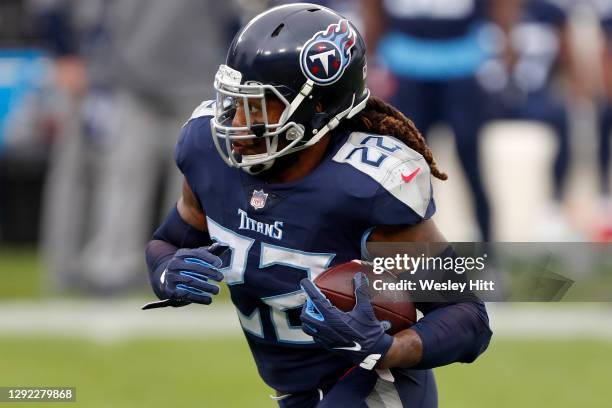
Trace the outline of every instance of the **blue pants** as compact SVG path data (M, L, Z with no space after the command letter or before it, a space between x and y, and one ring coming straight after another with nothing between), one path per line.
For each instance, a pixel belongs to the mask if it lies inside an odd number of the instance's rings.
M476 211L476 216L481 233L483 241L490 241L490 209L488 199L484 189L479 162L479 133L486 117L483 112L485 98L482 91L474 77L463 78L441 81L428 81L399 78L398 89L392 103L414 122L418 129L425 135L435 123L442 122L449 125L454 133L456 147L460 162L466 175L472 194Z
M355 368L339 380L336 384L325 390L316 390L291 395L279 402L280 408L336 408L340 407L363 408L398 408L402 407L421 408L437 408L438 402L436 382L432 370L393 369L392 371L395 381L391 382L381 379L376 372L359 368Z
M554 130L558 140L558 147L553 167L553 190L555 199L560 202L563 198L565 185L567 180L570 158L569 122L567 110L565 104L561 101L556 99L550 91L544 90L527 94L524 105L515 112L515 118L542 122L551 126Z
M601 193L604 195L610 195L610 143L612 128L612 101L608 101L608 102L600 114L600 132L599 155L600 180L601 186Z

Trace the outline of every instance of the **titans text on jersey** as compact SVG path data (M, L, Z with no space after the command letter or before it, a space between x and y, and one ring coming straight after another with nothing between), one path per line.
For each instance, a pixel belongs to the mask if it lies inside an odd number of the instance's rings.
M241 209L238 209L238 214L240 217L240 224L238 228L242 230L245 229L257 232L259 233L278 240L282 240L283 230L282 232L283 222L281 221L276 221L272 224L261 222L249 217L247 212ZM255 197L258 191L254 191L253 196ZM251 201L251 206L252 204L253 199Z

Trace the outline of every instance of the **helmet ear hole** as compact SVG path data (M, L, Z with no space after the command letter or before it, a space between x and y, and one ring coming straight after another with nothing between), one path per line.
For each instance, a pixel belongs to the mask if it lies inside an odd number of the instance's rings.
M322 111L324 112L318 112L314 114L311 123L311 128L314 129L319 129L323 127L328 122L330 118L328 114L329 113Z

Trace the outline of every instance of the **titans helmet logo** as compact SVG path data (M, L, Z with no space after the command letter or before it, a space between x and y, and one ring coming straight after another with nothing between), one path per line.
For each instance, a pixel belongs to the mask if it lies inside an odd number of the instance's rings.
M304 44L300 54L300 63L302 71L306 77L310 79L319 85L328 85L334 83L341 77L351 60L351 55L350 50L355 45L356 34L346 19L342 19L338 23L329 25L325 30L317 32L313 37Z

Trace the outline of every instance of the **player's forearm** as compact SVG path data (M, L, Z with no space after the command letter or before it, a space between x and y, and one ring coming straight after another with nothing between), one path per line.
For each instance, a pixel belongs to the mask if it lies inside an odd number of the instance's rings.
M420 336L413 329L406 329L396 334L391 347L383 359L376 368L384 369L396 367L411 367L416 365L421 361L423 346Z
M158 297L162 299L162 292L160 284L160 277L166 265L174 255L179 248L196 248L210 245L211 241L210 237L207 232L198 230L183 220L176 207L174 207L161 225L153 234L153 240L149 242L145 252L151 286Z
M423 346L421 361L413 368L428 369L442 366L457 362L471 363L486 350L492 335L489 325L488 317L484 303L477 301L451 304L432 310L411 328L417 332L422 341Z
M485 351L489 343L492 333L489 327L486 310L482 302L466 302L447 305L436 309L429 313L410 329L405 330L395 335L393 344L377 368L403 367L407 368L428 369L442 366L457 362L467 363L472 362Z
M153 240L148 243L145 253L145 256L149 274L149 281L154 292L159 299L164 299L163 291L161 285L161 280L160 278L163 271L178 249L177 247L167 242L160 240Z

